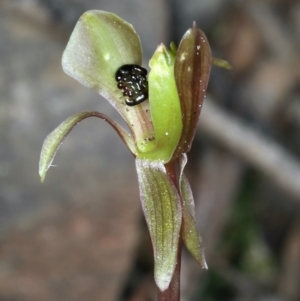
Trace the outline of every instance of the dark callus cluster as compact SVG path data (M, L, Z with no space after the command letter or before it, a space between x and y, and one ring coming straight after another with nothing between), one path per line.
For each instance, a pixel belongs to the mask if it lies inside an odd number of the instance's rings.
M128 106L133 106L138 104L149 98L148 97L148 87L147 74L147 70L137 65L131 65L127 64L122 66L117 70L115 78L117 82L117 86L123 93L125 97L125 101Z

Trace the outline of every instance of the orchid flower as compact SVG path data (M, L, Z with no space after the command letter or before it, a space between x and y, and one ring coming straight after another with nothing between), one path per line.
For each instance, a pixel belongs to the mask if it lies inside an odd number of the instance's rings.
M181 242L182 240L190 253L203 268L207 268L202 241L197 231L193 197L189 183L183 171L187 161L186 153L190 150L195 134L203 101L207 87L212 63L229 69L228 63L218 59L212 59L210 47L205 34L194 24L184 35L177 49L173 42L169 49L162 44L158 46L149 63L150 69L148 81L143 78L144 87L142 91L138 83L133 82L137 75L131 75L129 71L142 65L142 50L139 37L131 25L114 14L102 11L90 10L81 16L74 29L62 57L62 65L65 72L85 86L96 90L113 105L126 122L129 130L125 129L106 115L95 111L78 113L68 118L47 136L42 148L39 166L40 177L43 181L57 150L64 139L76 124L88 117L97 117L103 119L112 126L135 158L140 197L144 214L150 234L154 253L154 276L157 286L161 292L166 291L170 285L176 269L178 270ZM129 74L131 81L121 80L121 89L118 85L116 73L119 69ZM133 98L125 84L135 93ZM143 101L136 102L134 97ZM179 289L173 285L173 290Z

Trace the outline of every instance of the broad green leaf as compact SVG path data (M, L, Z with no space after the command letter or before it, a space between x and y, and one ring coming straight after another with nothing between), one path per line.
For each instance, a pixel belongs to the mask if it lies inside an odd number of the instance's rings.
M65 72L87 87L95 89L117 109L126 122L134 136L137 144L142 151L150 151L154 146L153 136L154 137L153 127L150 120L149 106L149 102L145 101L139 105L132 107L127 106L122 91L117 88L117 83L115 79L115 74L118 68L126 64L142 65L142 50L140 40L132 25L114 14L104 11L92 10L86 12L81 16L74 29L62 57L62 65Z
M42 182L43 182L47 171L51 165L51 164L58 149L62 142L75 125L84 119L90 117L97 117L103 119L113 127L120 137L135 156L136 152L135 147L132 137L128 132L115 122L105 115L101 113L97 112L81 112L70 117L63 122L53 131L47 136L43 144L40 157L39 166L39 174Z
M138 178L140 194L143 210L151 237L154 254L155 268L154 275L156 283L162 292L168 288L174 272L177 260L177 256L182 213L181 210L180 198L174 185L167 175L164 165L160 162L141 159L136 159L136 166Z
M159 45L149 63L150 68L151 68L148 79L149 83L149 97L151 117L154 128L155 136L155 149L152 151L141 155L141 157L147 158L153 160L159 160L166 163L170 160L180 138L182 127L180 102L176 86L174 74L174 65L175 59L174 46L172 51L167 49L164 45Z
M182 200L182 226L181 230L182 238L184 242L186 247L190 253L203 268L207 269L207 266L204 254L204 249L202 239L198 233L195 215L195 208L193 195L187 178L186 177L183 172L184 167L187 162L187 158L185 154L180 157L180 175L179 179L180 187L180 192Z
M176 150L175 149L174 157L178 157L181 153L186 153L190 150L192 142L194 138L199 118L209 79L212 58L211 57L211 50L207 39L204 33L194 23L193 27L186 32L179 45L176 56L175 67L175 78L180 100L182 115L183 129L181 137Z

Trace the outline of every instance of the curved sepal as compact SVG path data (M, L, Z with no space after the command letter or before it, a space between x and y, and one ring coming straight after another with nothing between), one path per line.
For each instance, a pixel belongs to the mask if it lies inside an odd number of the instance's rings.
M181 210L180 198L174 185L168 177L164 165L160 162L136 158L136 165L140 194L143 210L151 237L154 253L155 268L154 275L156 283L160 290L163 291L167 289L172 278L176 265L182 213Z
M177 157L181 154L189 151L196 132L197 126L202 105L208 84L212 60L210 47L207 39L204 33L194 23L193 27L186 32L179 45L176 56L175 67L175 77L181 105L183 129L181 137L176 150L175 151L173 157Z
M136 151L134 142L131 135L123 128L118 124L112 120L107 116L101 113L92 111L93 112L84 112L78 113L70 117L63 122L53 131L47 136L43 144L40 156L39 167L39 174L42 182L43 182L47 171L51 165L51 164L58 149L62 142L75 125L84 119L90 117L97 117L104 120L112 126L129 149L136 156Z
M198 233L195 215L195 208L193 195L190 187L189 182L183 172L184 167L187 162L187 157L184 153L180 158L180 176L179 178L180 192L182 199L182 226L181 230L182 238L186 247L190 253L203 268L207 269L207 264L205 259L204 250L202 239Z
M115 74L118 68L125 64L136 64L141 65L142 61L142 50L140 41L138 36L131 24L112 13L96 10L91 10L86 12L81 16L74 29L62 57L62 65L65 72L87 87L94 88L102 95L106 98L114 98L113 102L121 101L112 96L116 90Z

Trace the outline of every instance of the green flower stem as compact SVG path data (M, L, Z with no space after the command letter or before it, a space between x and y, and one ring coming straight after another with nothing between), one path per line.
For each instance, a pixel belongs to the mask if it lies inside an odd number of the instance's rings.
M181 259L181 247L182 243L180 238L178 244L177 261L173 276L169 286L166 290L162 292L158 289L157 297L157 301L180 301L180 281ZM176 187L178 190L178 183L177 172L176 174L177 169L176 166L178 162L176 161L174 162L170 162L165 165L166 170L169 177Z

